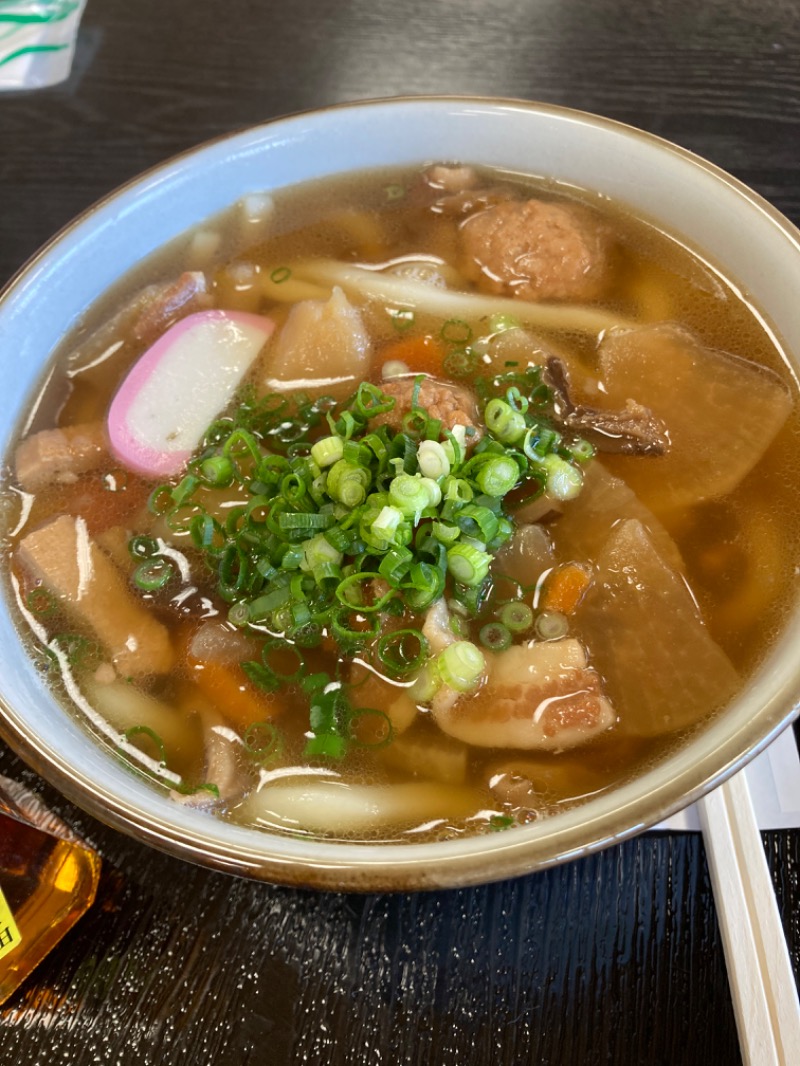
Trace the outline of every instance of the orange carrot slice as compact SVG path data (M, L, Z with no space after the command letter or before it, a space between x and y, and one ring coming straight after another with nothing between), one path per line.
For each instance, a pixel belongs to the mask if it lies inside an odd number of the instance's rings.
M574 612L590 583L591 575L587 568L575 563L567 563L553 570L544 583L539 605L542 610L556 611L568 615Z
M239 664L233 665L208 660L204 662L190 660L190 677L197 687L234 726L245 728L257 721L270 721L278 717L285 708L279 695L260 689L249 680Z
M390 343L379 352L379 359L382 363L398 360L406 364L411 372L426 373L436 376L442 373L445 350L441 343L433 336L429 334L401 338Z

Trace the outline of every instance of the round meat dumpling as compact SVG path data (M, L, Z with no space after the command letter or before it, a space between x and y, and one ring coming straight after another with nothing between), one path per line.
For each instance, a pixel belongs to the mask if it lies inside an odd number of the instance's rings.
M449 735L474 746L562 750L585 742L611 726L617 720L614 710L603 694L598 674L588 665L583 647L575 638L549 642L527 642L493 655L487 653L488 678L483 688L475 694L466 694L455 700L449 698L450 690L443 686L432 701L432 715L438 726Z
M600 297L605 288L609 265L610 233L586 208L579 205L532 199L500 203L472 215L463 224L460 232L466 272L476 280L481 288L492 293L535 301L554 300L589 301Z
M475 444L480 440L483 432L480 423L476 398L466 387L441 381L433 377L411 374L396 378L380 385L382 393L395 400L395 406L389 411L374 416L370 423L371 429L385 424L397 431L401 430L404 416L411 412L415 398L417 407L425 410L431 419L439 419L444 427L451 430L459 424L468 430L467 444Z

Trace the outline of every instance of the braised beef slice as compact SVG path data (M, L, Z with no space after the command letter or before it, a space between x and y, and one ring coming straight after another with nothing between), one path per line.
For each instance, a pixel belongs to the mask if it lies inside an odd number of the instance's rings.
M568 374L564 362L552 356L547 363L546 375L547 383L553 391L555 400L554 421L562 428L576 433L591 443L598 451L617 454L654 455L664 455L669 446L669 437L664 423L653 415L650 410L631 399L627 400L624 409L615 411L602 410L575 404L571 398Z

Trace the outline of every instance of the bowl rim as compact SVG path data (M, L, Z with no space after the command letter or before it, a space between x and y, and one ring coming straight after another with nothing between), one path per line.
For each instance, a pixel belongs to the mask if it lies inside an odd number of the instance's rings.
M424 844L355 844L305 840L303 854L274 846L279 839L262 830L244 831L264 843L260 846L245 844L241 831L212 844L203 829L207 815L196 831L121 798L99 785L38 736L0 692L0 735L24 761L79 807L102 822L160 850L218 870L295 886L355 891L418 890L479 884L542 869L630 838L699 798L754 758L800 713L797 679L787 676L788 649L800 636L800 620L796 613L774 648L748 682L747 693L762 692L760 726L723 737L722 759L685 760L680 751L659 761L660 768L675 763L676 776L669 778L669 791L674 792L676 782L691 778L691 786L671 800L661 797L665 784L644 795L635 786L649 777L651 770L614 789L624 813L634 806L643 809L644 817L618 817L624 824L618 832L608 833L608 815L568 820L561 813L538 824L555 826L555 832L497 834ZM0 291L0 310L37 268L74 231L89 221L95 212L166 172L180 168L209 149L304 119L350 110L365 112L385 107L479 106L539 113L642 140L653 149L676 156L721 182L758 211L791 242L800 259L800 232L773 205L733 176L702 157L663 138L614 119L558 105L512 98L454 94L381 97L298 111L221 134L163 160L108 192L63 226L18 269ZM724 713L704 727L704 732L717 732ZM780 658L785 668L776 675L773 669ZM571 809L586 812L592 802ZM731 710L743 701L738 697L728 706Z

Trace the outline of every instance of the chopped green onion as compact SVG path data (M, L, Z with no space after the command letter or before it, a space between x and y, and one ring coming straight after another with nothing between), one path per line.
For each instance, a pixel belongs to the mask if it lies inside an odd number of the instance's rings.
M437 440L425 440L420 443L417 452L417 458L420 471L427 478L436 479L450 474L451 464L446 452L442 445Z
M323 533L321 533L302 544L304 559L300 564L302 569L313 571L322 564L328 563L341 564L343 559L343 553L337 550Z
M303 656L295 646L284 641L275 639L266 642L262 648L261 656L264 667L276 678L283 682L295 681L299 678L305 668L305 661ZM276 665L274 661L276 657L280 658L291 655L296 661L296 668L288 672L284 669L280 669L281 661Z
M230 485L234 476L234 466L230 459L224 456L213 456L203 461L200 466L201 475L204 481L212 487L226 487Z
M228 621L232 624L240 628L246 625L250 619L250 610L248 604L244 601L239 601L231 606L228 612Z
M122 735L125 741L129 743L134 739L142 736L148 738L156 747L158 754L157 762L162 766L166 765L167 758L165 744L161 737L151 728L145 725L136 725L124 731Z
M435 663L428 662L422 668L419 674L407 691L412 702L420 704L427 704L432 701L442 682L441 677Z
M457 349L448 353L443 360L443 369L448 376L455 377L467 377L474 374L479 364L479 358L473 350Z
M333 464L328 473L326 488L331 498L340 502L350 508L356 507L362 503L366 497L366 490L371 479L369 471L365 468L341 459Z
M154 557L144 561L133 573L134 584L141 590L147 592L157 591L165 587L175 575L175 568L169 560L161 557Z
M157 554L159 550L159 545L155 538L147 536L133 536L128 543L128 550L130 554L134 559L141 560L149 558Z
M505 625L499 622L490 622L483 626L480 630L479 636L482 644L487 648L494 651L502 651L508 648L512 642L512 638L511 633Z
M220 799L220 794L219 788L216 784L209 782L204 782L194 785L190 785L183 782L177 782L171 785L173 791L186 796L190 796L202 791L206 791L212 794L215 798Z
M466 322L456 319L449 319L442 327L440 333L441 338L448 343L467 345L472 338L472 329Z
M341 759L346 751L347 743L344 738L334 734L316 734L308 739L303 754L308 757L323 757L335 759Z
M524 415L521 411L513 409L506 401L494 397L486 406L484 417L487 428L496 438L504 443L513 444L520 440L525 434L527 427Z
M428 656L430 649L429 642L420 630L411 628L396 631L381 637L378 643L376 653L378 660L390 676L396 679L402 679L420 668Z
M390 504L399 509L404 516L417 518L425 508L430 505L430 498L429 491L421 478L407 474L401 474L391 480L389 487L389 498Z
M582 463L587 462L595 456L595 449L591 443L583 439L579 439L569 447L569 452L574 460Z
M431 525L434 538L446 546L453 544L460 537L461 532L458 526L449 524L442 522L435 522Z
M560 435L554 430L536 423L526 431L522 447L526 456L534 462L540 461L560 443Z
M525 632L530 628L533 622L533 611L526 603L519 601L515 601L504 605L500 613L500 621L512 632Z
M554 454L548 454L540 463L546 474L546 490L549 495L558 500L567 501L576 498L580 493L583 483L583 476L580 470L569 462Z
M283 742L280 733L273 723L265 721L251 723L243 735L242 741L246 752L260 763L279 755L283 747Z
M520 475L519 467L514 460L505 456L493 456L482 465L475 476L475 480L482 492L494 497L502 497L512 489L518 482Z
M515 822L514 818L509 815L494 814L490 818L488 824L488 830L494 832L506 830L514 826Z
M62 633L55 636L51 642L51 648L60 650L66 658L69 665L75 668L95 665L100 653L100 647L95 641L91 641L81 634L73 633Z
M344 443L341 437L335 436L330 436L322 439L315 443L311 449L311 456L320 468L325 468L332 465L342 459L344 452Z
M270 275L270 280L277 285L285 282L291 277L291 272L290 268L283 266L274 269Z
M249 680L258 687L268 692L275 692L280 686L280 682L277 676L269 669L260 663L255 661L246 661L241 663L241 668Z
M328 514L301 512L297 513L285 512L278 515L278 525L283 530L323 530L334 524L336 520L333 515Z
M535 633L543 640L557 640L566 636L569 629L568 619L563 613L554 611L542 611L535 620Z
M196 476L188 473L171 492L172 499L176 507L179 507L189 500L199 485L201 480Z
M392 542L398 527L403 520L404 515L398 508L388 505L383 507L375 520L372 524L372 532L383 540L388 542Z
M437 667L442 680L449 688L459 692L468 692L476 686L485 671L485 658L479 648L469 641L456 641L441 652L437 659Z
M489 330L491 334L495 334L507 331L511 329L521 328L520 322L512 315L505 313L497 313L489 316Z
M396 331L401 332L405 332L414 324L415 318L414 310L409 309L392 309L387 311L391 318L392 323Z
M58 605L56 600L52 594L43 586L35 586L28 594L26 601L26 605L31 612L39 617L43 617L56 611Z
M395 398L382 393L380 389L368 382L362 382L359 386L355 400L355 406L357 410L364 418L368 418L391 411L394 407L396 402Z
M408 365L404 362L400 360L387 360L383 365L381 369L381 376L384 381L403 376L410 372Z
M358 747L373 750L377 750L385 747L392 742L394 734L394 728L390 717L383 711L372 708L358 708L351 711L348 718L348 739ZM383 734L373 741L365 741L360 738L357 731L357 724L364 719L380 719L384 727Z
M489 542L496 536L499 528L499 519L489 508L474 504L467 504L457 513L456 522L463 533L472 537L479 536L482 541Z
M447 569L456 581L468 586L478 586L488 574L491 556L487 553L476 548L469 544L459 541L447 550Z

